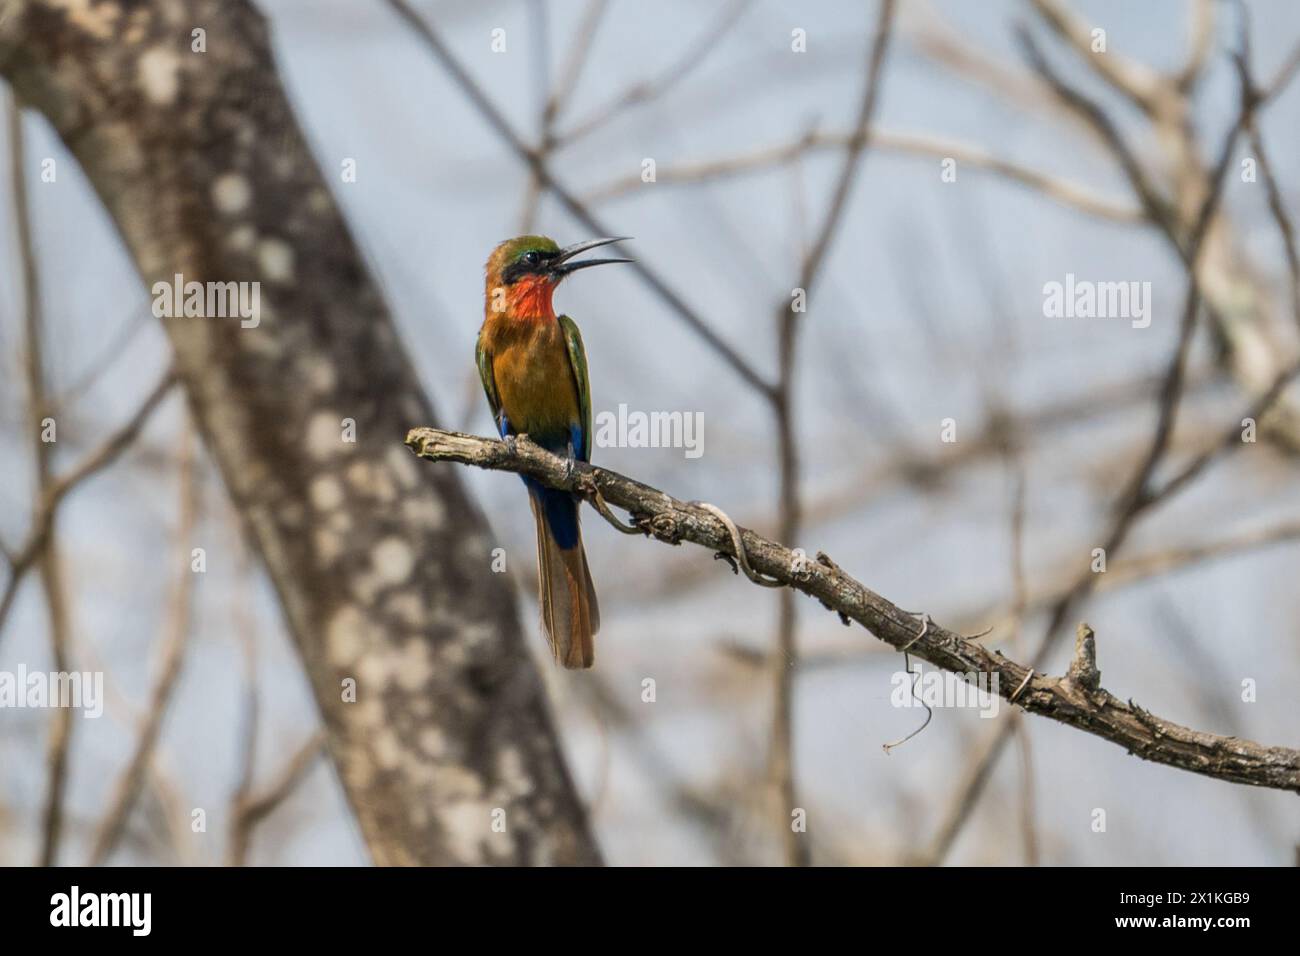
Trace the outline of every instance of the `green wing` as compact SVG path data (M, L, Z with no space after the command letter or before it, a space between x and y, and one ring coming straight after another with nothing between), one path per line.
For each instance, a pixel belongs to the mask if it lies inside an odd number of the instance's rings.
M501 411L499 397L497 393L492 364L491 357L483 347L481 334L476 341L476 362L482 383L493 417L494 423L500 433L501 427Z
M575 450L577 459L585 462L589 461L593 434L591 398L587 361L583 341L578 326L568 315L560 315L559 320L564 336L578 397L580 418L582 430L582 447Z

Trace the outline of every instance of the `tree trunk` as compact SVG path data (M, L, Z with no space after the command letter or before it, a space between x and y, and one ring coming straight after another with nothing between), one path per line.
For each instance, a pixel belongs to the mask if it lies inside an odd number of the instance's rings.
M402 442L408 428L435 420L390 318L300 133L276 74L265 21L247 0L0 0L0 69L24 102L42 111L80 163L111 214L145 282L260 282L260 321L210 317L162 318L193 414L276 588L327 727L332 757L376 864L508 863L594 863L600 858L564 761L538 675L523 644L515 600L505 576L491 573L491 531L450 467L419 466ZM199 29L207 51L196 50Z

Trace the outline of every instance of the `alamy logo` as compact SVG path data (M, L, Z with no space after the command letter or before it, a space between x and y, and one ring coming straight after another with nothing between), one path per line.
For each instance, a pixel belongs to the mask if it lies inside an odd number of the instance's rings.
M1067 273L1064 283L1054 281L1046 283L1043 287L1045 318L1129 318L1133 328L1146 329L1151 323L1151 281L1126 281L1104 282L1077 279L1073 273Z
M594 417L596 447L644 448L682 448L686 459L700 458L703 453L703 412L653 412L629 411L627 404L619 404L617 414L605 410Z
M978 708L983 719L997 716L1000 702L998 673L972 672L961 674L940 670L923 671L919 665L916 671L897 671L891 677L891 706L902 708L915 707L944 708Z
M153 300L152 311L156 318L198 317L203 318L239 318L241 328L256 328L260 323L260 282L201 282L195 281L185 282L182 274L175 274L173 282L159 281L152 285Z
M73 885L69 893L56 893L51 898L50 925L57 927L131 927L134 936L148 936L151 931L151 893L81 893L78 885Z
M82 710L85 717L98 718L103 714L103 672L28 672L25 665L20 664L16 672L0 671L0 708L74 708Z

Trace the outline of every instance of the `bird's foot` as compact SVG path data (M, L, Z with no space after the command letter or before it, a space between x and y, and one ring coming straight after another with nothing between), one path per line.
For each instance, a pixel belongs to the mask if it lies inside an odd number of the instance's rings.
M566 481L572 480L576 467L576 462L575 449L571 440L568 444L564 476Z
M516 456L518 453L516 436L509 434L503 436L502 440L511 456Z

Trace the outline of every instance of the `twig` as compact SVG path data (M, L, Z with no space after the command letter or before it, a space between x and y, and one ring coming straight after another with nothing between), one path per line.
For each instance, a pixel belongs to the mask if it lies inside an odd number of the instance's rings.
M604 725L608 722L610 729L624 733L628 754L640 765L643 779L661 795L665 802L698 827L701 835L711 841L721 861L728 865L753 865L748 846L736 846L737 842L728 838L742 807L732 800L720 799L707 789L692 785L658 744L655 737L624 703L622 694L615 691L599 672L590 672L590 678L578 682L575 688L593 715Z
M43 311L24 166L24 140L20 110L11 95L7 109L15 219L24 294L25 365L28 395L26 429L31 436L36 475L37 502L46 496L53 483L53 444L43 440L43 422L52 407L45 377ZM48 781L43 817L40 864L47 867L56 864L61 836L72 727L72 708L58 705L53 709L47 755ZM48 614L50 642L54 669L61 673L69 671L70 614L60 555L51 516L40 545L25 560L37 563ZM8 610L18 575L17 558L10 556L11 582L0 605L0 627Z
M1194 479L1213 461L1225 453L1241 446L1241 421L1249 418L1259 423L1276 404L1287 387L1300 372L1300 360L1278 371L1272 383L1241 417L1233 421L1221 437L1193 459L1178 472L1159 487L1148 491L1144 497L1153 500L1162 500L1171 496Z
M113 338L95 355L59 394L57 407L60 411L81 399L90 388L97 383L113 364L129 352L129 347L141 331L147 328L152 317L147 303L143 305L134 304L119 323Z
M143 401L128 421L111 434L76 466L64 475L55 479L44 489L32 520L31 527L25 541L9 555L10 574L0 601L0 635L13 603L19 584L43 549L50 534L57 509L65 497L85 481L114 462L137 437L155 410L176 382L174 372L168 371Z
M930 843L925 850L910 857L906 862L919 866L935 866L946 857L957 837L972 814L986 786L995 762L994 751L999 750L1005 737L1014 727L1016 716L1009 713L1000 723L998 730L986 740L968 763L955 793L959 799L952 800Z
M1018 38L1031 66L1061 101L1086 122L1115 156L1136 193L1146 215L1153 222L1177 222L1176 212L1170 200L1163 196L1153 183L1139 160L1110 118L1099 105L1061 79L1051 67L1032 34L1022 27L1018 32ZM1100 61L1107 57L1095 57Z
M160 748L156 748L151 755L146 778L147 789L141 796L151 797L162 810L162 823L171 849L182 866L199 864L190 824L190 809L193 805L181 791L166 768ZM86 658L85 670L104 672L104 689L105 713L113 715L115 722L138 723L142 722L142 708L126 697L115 682L111 671L103 661L93 642L81 642L73 647ZM120 843L131 841L130 827L126 826Z
M567 146L588 135L628 109L649 103L662 96L701 66L711 52L719 48L724 34L739 22L750 0L735 0L720 10L718 15L683 52L677 59L654 78L636 83L571 128L556 137L556 145Z
M1013 717L1016 723L1016 732L1020 747L1022 792L1020 810L1021 828L1024 842L1025 866L1038 866L1040 861L1035 805L1033 748L1027 721L1023 719L1020 713L1016 712Z
M562 112L576 88L577 82L586 63L599 25L608 7L608 0L591 0L584 14L560 77L548 98L545 109L545 117L552 125Z
M997 156L979 147L922 134L872 129L868 137L873 149L935 159L953 159L960 165L990 172L1037 191L1056 201L1102 219L1123 223L1143 222L1141 211L1116 201L1095 196L1082 186ZM656 171L656 187L718 180L786 164L809 152L847 147L852 139L852 133L821 133L813 131L787 143L758 149L746 154L673 166L659 166ZM593 204L624 196L645 186L638 174L615 179L584 194L583 201Z
M1300 256L1297 252L1295 232L1266 152L1258 122L1251 111L1246 128L1259 173L1265 185L1270 211L1281 235L1287 262L1290 281L1290 296L1294 321L1300 328ZM1242 3L1240 11L1241 21L1242 49L1234 59L1243 98L1257 103L1265 99L1272 93L1257 89L1252 75L1249 41L1249 11Z
M262 793L245 795L239 802L238 811L232 823L230 848L227 864L233 866L244 865L254 829L291 795L305 778L325 749L326 733L319 729L295 752L273 781Z
M928 633L910 652L939 668L961 674L972 672L996 675L1000 695L1006 696L1029 677L1020 701L1025 710L1117 744L1144 759L1227 781L1300 792L1300 751L1199 732L1156 717L1102 690L1085 697L1061 678L1033 675L1026 667L933 623ZM430 428L415 428L405 442L420 457L527 475L550 487L585 496L598 488L609 503L628 512L657 539L673 545L688 541L713 551L728 551L732 546L729 530L710 513L615 472L581 463L572 464L520 436L512 452L502 441ZM885 643L900 648L916 637L916 619L831 564L808 561L802 574L793 573L794 553L787 547L745 530L741 538L754 569L814 598L834 612L857 622Z
M237 825L244 807L252 798L256 769L256 759L261 710L258 682L257 642L250 609L241 602L236 602L232 624L240 647L244 668L244 705L241 717L240 766L238 781L231 798L231 825L227 851L227 865L236 866L244 865L249 842L246 829ZM246 590L250 582L249 557L241 539L237 544L239 577L243 580Z
M1109 563L1107 570L1095 587L1095 593L1108 594L1148 580L1159 575L1180 572L1203 562L1222 560L1276 545L1300 541L1300 519L1238 532L1213 541L1177 546ZM1025 609L1027 613L1037 614L1056 605L1074 585L1077 575L1077 559L1064 564L1050 575L1051 584L1037 588L1028 598ZM993 628L999 630L1015 626L1013 611L999 616L997 608L985 605L961 610L953 618L960 623L994 620ZM846 654L845 661L852 664L861 658Z
M1172 95L1174 83L1137 61L1129 59L1110 49L1100 53L1093 52L1091 31L1086 23L1057 0L1030 0L1044 22L1048 24L1058 36L1071 46L1079 56L1092 70L1129 99L1150 117L1159 112L1158 99Z
M1262 94L1262 99L1271 100L1277 97L1290 83L1300 70L1300 42L1292 50L1273 78L1265 87Z
M1024 564L1024 534L1026 514L1027 480L1023 464L1011 450L1008 454L1008 462L1013 470L1013 482L1010 529L1012 596L1010 645L1017 656L1022 652L1024 619L1028 603L1028 592ZM1035 818L1035 805L1032 742L1028 723L1018 711L1012 715L1020 748L1021 766L1021 790L1020 813L1026 865L1035 866L1039 863L1038 839Z
M108 810L96 835L89 864L97 867L107 861L121 836L136 800L156 746L171 696L179 677L192 622L193 599L196 577L190 566L191 544L200 506L195 461L196 454L193 428L187 421L183 427L182 448L179 473L180 503L175 556L177 567L160 657L160 670L138 733L134 750L113 791Z
M1228 557L1275 544L1300 540L1300 521L1292 521L1238 534L1220 540L1147 554L1120 562L1109 569L1099 590L1108 591L1127 586L1155 575L1181 569L1203 561Z
M560 79L546 99L541 109L539 143L535 150L541 162L546 162L558 145L554 132L554 124L576 87L578 78L590 52L597 28L607 6L607 0L592 0L585 13L572 46ZM521 222L521 233L531 233L541 197L543 185L535 169L530 169ZM549 57L545 56L548 32L544 3L540 0L536 5L541 21L534 31L540 52L538 59L542 66L540 79L541 89L549 86Z
M1193 13L1192 36L1187 62L1175 77L1175 83L1179 92L1185 96L1193 91L1200 78L1213 46L1215 18L1214 13L1214 0L1197 0Z

